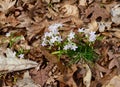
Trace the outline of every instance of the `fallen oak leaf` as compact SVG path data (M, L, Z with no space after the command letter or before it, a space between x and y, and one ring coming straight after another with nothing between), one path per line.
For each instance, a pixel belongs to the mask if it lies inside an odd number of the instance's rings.
M120 85L120 75L117 75L112 78L111 79L107 85L103 85L102 87L119 87Z
M30 76L28 71L24 73L24 75L23 79L18 79L16 83L17 84L13 86L22 87L41 87L41 86L35 83L33 79L31 79L31 76Z
M70 87L78 87L75 82L73 78L73 75L74 73L77 69L76 65L72 65L70 70L70 68L68 68L67 67L66 72L63 72L65 73L61 75L56 79L60 82L60 86L63 87L63 85L66 86L68 85Z
M118 32L114 32L113 35L114 36L120 39L120 31L116 31ZM117 20L118 20L118 19L117 18Z
M90 20L95 20L100 17L103 19L106 19L110 17L110 15L107 11L107 10L101 7L100 8L100 4L95 3L93 4L89 7L89 8L85 10L86 17L92 19Z
M58 59L56 56L48 52L45 47L40 46L41 51L42 49L42 54L44 55L47 60L53 63L58 63L59 60Z
M105 68L100 65L96 63L95 67L96 65L96 69L97 69L101 72L108 73L106 74L110 73L110 70L106 68Z
M87 4L87 0L79 0L79 5L84 6L88 5Z
M111 69L116 66L118 69L120 67L117 59L115 58L113 58L110 62L108 68Z
M40 70L34 69L30 71L30 74L32 78L35 82L35 83L39 84L43 87L44 87L44 86L46 82L49 78L49 73L52 68L53 68L54 64L53 64L49 62L45 68L41 68Z
M95 33L98 29L98 25L96 21L94 20L92 21L88 24L88 27L89 31L94 31Z
M64 13L64 17L66 17L73 16L78 18L79 16L79 11L77 6L75 5L66 4L62 6L60 10L61 10L62 13Z

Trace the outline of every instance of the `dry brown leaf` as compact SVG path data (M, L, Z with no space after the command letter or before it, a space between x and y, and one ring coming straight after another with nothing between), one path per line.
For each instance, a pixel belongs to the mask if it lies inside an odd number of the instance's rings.
M106 30L104 29L111 30L111 26L112 22L106 22L100 21L102 22L98 22L97 21L98 25L99 32L104 32Z
M71 69L68 68L66 72L62 75L60 75L57 79L59 82L60 80L60 86L62 87L64 84L64 86L68 85L70 87L77 87L77 86L74 80L73 79L73 74L77 69L76 65L74 65L70 68L73 68Z
M114 16L119 16L120 14L120 4L118 4L114 6L111 10L111 14L114 18Z
M109 60L113 59L114 57L115 59L115 56L112 51L108 51L108 53L107 53L109 57Z
M114 16L116 17L112 17L112 22L113 22L118 25L120 24L120 17L118 16Z
M1 71L6 71L6 73L13 72L14 71L18 71L28 69L36 67L38 64L35 62L28 60L23 59L19 59L15 56L15 52L14 52L10 49L9 48L5 51L6 57L2 55L0 55L0 71L3 72Z
M111 78L112 79L117 73L117 70L112 70L114 71L109 74L104 76L103 78L97 79L99 77L97 76L95 77L97 80L93 82L92 84L91 82L91 87L100 87L98 86L102 87L106 86L109 82Z
M44 32L44 29L46 25L45 24L46 24L46 22L43 22L42 23L38 25L38 24L34 24L30 26L29 28L27 28L27 40L31 42L31 45L34 41L32 39L34 38L34 39L38 39L38 38L36 38L38 34L38 37L40 37L40 35L43 35ZM32 40L32 41L31 41ZM38 46L38 45L37 45Z
M119 70L119 66L120 67L117 59L115 58L114 58L110 61L109 66L108 68L111 69L116 66Z
M51 8L49 6L48 9L49 13L47 15L48 17L53 19L54 18L58 16L58 13Z
M5 14L1 13L0 14L0 22L2 25L11 26L15 27L18 23L19 25L19 22L13 15L6 17Z
M62 17L66 17L73 16L78 18L79 16L79 11L77 6L75 5L65 4L65 5L61 7L62 13L64 13L64 16Z
M93 4L92 4L89 8L85 10L86 17L91 19L92 20L96 20L96 19L101 17L103 19L109 18L110 16L110 15L107 11L107 10L101 7L100 8L100 4L95 3Z
M79 5L86 6L87 4L87 0L79 0Z
M14 5L16 1L17 0L11 1L13 0L0 0L0 7L1 5L0 10L1 11L5 13L7 13L8 10L13 6L14 6Z
M53 68L54 64L48 63L46 67L44 68L39 69L41 70L37 70L35 69L30 71L30 74L32 78L35 82L35 83L39 84L43 87L47 80L48 80L49 76L49 71Z
M111 10L112 20L112 22L113 22L118 25L120 24L120 4L115 5Z
M40 0L43 2L49 4L51 0Z
M59 3L61 1L59 0L51 0L51 3Z
M103 67L96 63L96 69L100 71L100 72L109 73L110 71L111 70L104 68L106 67Z
M52 62L53 63L58 63L59 60L58 59L56 56L48 52L45 48L46 47L42 47L41 45L40 49L41 47L42 53L48 61Z
M114 36L120 39L120 32L118 31L116 32L114 32L113 35Z
M90 87L91 80L92 76L92 73L88 65L86 64L82 65L84 66L87 72L86 73L85 77L83 78L83 82L86 87Z
M107 85L103 85L102 87L120 87L120 75L117 75L115 76L111 79Z
M89 31L94 31L95 33L98 29L98 25L96 21L94 20L92 21L90 21L92 22L88 24L88 27Z
M39 85L34 83L34 82L31 78L31 76L30 76L28 71L24 73L24 75L23 79L19 80L21 79L17 80L16 85L13 86L22 87L42 87Z
M17 19L20 23L16 26L19 27L27 27L31 26L32 22L33 22L27 14L23 12L18 18L17 16Z

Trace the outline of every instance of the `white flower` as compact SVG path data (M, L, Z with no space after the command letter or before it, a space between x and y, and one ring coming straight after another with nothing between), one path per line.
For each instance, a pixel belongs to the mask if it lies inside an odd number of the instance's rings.
M44 40L41 45L43 46L47 46L47 44Z
M58 27L62 27L62 24L60 23L56 23L51 25L50 25L48 29L49 29L49 32L45 32L43 37L42 40L43 40L41 45L44 46L50 45L53 46L55 42L59 42L59 44L62 40L62 39L58 30Z
M58 29L58 28L63 26L64 25L60 23L57 23L53 24L48 27L49 31L53 33L54 35L59 34Z
M84 28L80 28L79 27L78 32L85 32Z
M89 41L92 42L96 40L96 36L94 31L93 33L92 30L89 34L90 36L89 37Z
M77 44L73 44L71 48L71 50L77 51L76 50L78 47L75 45Z
M57 37L52 37L50 40L51 43L55 43L56 40L57 42Z
M56 37L52 37L50 40L51 43L59 42L63 41L62 40L61 36L54 36Z
M68 50L70 48L68 44L66 45L65 45L63 49L66 50Z
M5 36L7 37L10 37L11 33L9 32L7 33L6 34Z
M55 35L59 34L58 29L56 28L54 28L50 30L51 33Z
M57 39L59 43L60 42L64 40L62 39L60 35Z
M75 34L72 30L68 36L68 39L69 41L74 38L75 38Z
M74 51L78 48L75 43L70 43L69 41L69 43L65 45L63 49L66 50L71 49L69 50L74 50Z
M46 37L50 37L54 35L53 34L52 32L45 32L44 35L45 39Z
M24 54L21 54L17 56L21 59L24 58Z
M60 23L57 23L50 25L48 29L50 30L48 31L55 31L55 29L59 29L58 28L63 26L64 25Z

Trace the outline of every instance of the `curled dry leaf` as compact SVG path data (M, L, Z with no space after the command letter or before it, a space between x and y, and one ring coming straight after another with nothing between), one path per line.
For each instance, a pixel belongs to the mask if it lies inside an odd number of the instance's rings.
M107 85L103 85L102 87L119 87L120 85L120 75L117 75L115 76L111 79Z
M45 48L41 46L40 49L41 47L42 53L48 61L49 61L53 63L58 63L59 60L58 59L56 56L48 52Z
M96 69L100 71L101 72L107 73L107 75L110 71L110 70L96 63Z
M66 5L62 6L61 11L62 9L62 13L64 13L64 17L73 16L78 18L79 16L79 11L77 6L76 5L64 4Z
M107 68L111 69L116 66L118 69L120 66L119 65L119 61L115 58L113 58L109 64L109 67Z
M20 23L16 26L19 27L27 27L31 25L33 21L32 21L28 15L23 12L18 18L17 16L17 19Z
M13 6L14 6L14 5L16 1L17 0L12 1L14 0L0 0L0 7L1 5L0 10L1 11L5 13L7 13L8 10Z
M113 37L114 36L120 39L120 31L117 31L113 33Z
M98 25L96 21L94 20L92 21L90 21L92 22L88 24L88 27L89 31L94 31L95 33L98 29Z
M42 87L39 85L34 83L34 82L31 78L31 76L30 76L28 71L24 73L24 75L23 79L19 80L21 79L17 80L17 81L16 85L13 86L22 87Z
M89 7L89 8L85 10L86 17L91 19L92 20L96 20L98 18L106 19L110 17L110 14L108 12L105 8L100 7L100 4L95 3L93 4Z
M50 63L49 62L45 68L44 65L40 65L41 69L39 71L36 69L34 69L30 71L31 78L35 81L35 83L39 84L43 87L44 87L44 86L46 82L49 78L49 73L51 69L52 71L52 69L54 65L55 64Z
M112 22L113 22L118 25L120 24L120 17L116 16L114 17L112 17Z
M51 0L40 0L44 3L45 3L49 4Z
M79 0L79 5L86 6L87 4L87 0Z
M92 3L94 0L79 0L79 5L83 6L87 6L87 5Z
M85 77L83 78L83 82L86 87L90 87L90 86L92 75L91 71L88 65L86 64L84 64L84 66L87 72L86 73Z
M104 29L110 30L111 28L111 26L112 22L106 22L100 21L102 22L98 22L97 21L98 25L99 32L104 32L106 30Z
M77 87L77 86L74 80L73 79L73 74L77 69L76 65L72 65L74 66L71 66L71 70L70 68L67 68L67 70L64 74L59 76L57 79L60 83L60 87L65 87L66 86L73 87Z
M52 9L53 8L48 7L49 14L46 15L50 18L53 17L51 18L58 17L58 13Z
M19 25L19 21L16 19L14 19L16 18L12 15L8 17L4 16L6 15L2 13L0 13L0 24L8 26L12 26L15 27L18 23Z
M62 0L51 0L51 3L58 3Z
M112 21L113 22L118 25L120 24L120 4L116 5L111 9Z
M32 61L23 59L18 59L15 55L15 51L14 53L11 49L7 48L6 52L5 50L6 57L2 55L0 55L0 71L3 72L1 71L6 71L7 73L10 72L23 70L33 68L37 66L37 63Z

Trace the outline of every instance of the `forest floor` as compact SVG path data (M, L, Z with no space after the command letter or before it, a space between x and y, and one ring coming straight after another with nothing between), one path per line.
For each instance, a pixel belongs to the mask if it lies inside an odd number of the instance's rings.
M120 26L120 0L1 0L0 3L0 87L120 87Z

